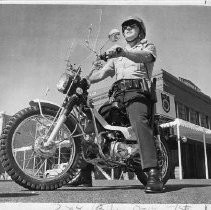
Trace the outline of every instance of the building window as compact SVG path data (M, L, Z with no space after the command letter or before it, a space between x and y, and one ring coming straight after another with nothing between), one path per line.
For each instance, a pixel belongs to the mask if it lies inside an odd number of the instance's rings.
M208 121L208 116L207 116L203 114L201 114L201 126L207 128L209 128Z
M175 100L175 106L176 116L178 119L178 104Z
M188 121L189 121L189 108L185 106L185 105L181 103L177 103L178 109L178 118Z
M199 125L200 124L199 121L199 112L195 111L194 109L190 109L190 122L194 124Z

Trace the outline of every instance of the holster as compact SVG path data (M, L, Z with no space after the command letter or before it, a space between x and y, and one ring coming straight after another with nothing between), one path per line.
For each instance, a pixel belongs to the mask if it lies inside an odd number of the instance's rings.
M151 81L150 93L150 97L151 103L156 103L157 102L156 87L156 78L153 78L152 83Z
M155 116L155 105L157 101L156 88L156 80L158 79L154 78L153 79L151 83L150 92L149 98L150 96L150 118L149 123L151 128L152 127L153 129L154 125L155 119L154 120Z

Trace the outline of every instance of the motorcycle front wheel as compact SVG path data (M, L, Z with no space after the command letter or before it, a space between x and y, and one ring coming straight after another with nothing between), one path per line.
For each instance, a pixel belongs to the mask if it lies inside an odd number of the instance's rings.
M73 117L69 117L61 127L55 139L55 143L51 148L43 149L43 143L48 138L46 138L55 125L55 117L58 111L48 107L42 107L42 114L40 114L39 108L35 106L36 107L29 107L20 111L11 118L3 130L1 137L0 158L3 166L6 171L16 183L30 190L54 190L68 183L77 174L77 170L83 162L81 143L83 137L81 127Z

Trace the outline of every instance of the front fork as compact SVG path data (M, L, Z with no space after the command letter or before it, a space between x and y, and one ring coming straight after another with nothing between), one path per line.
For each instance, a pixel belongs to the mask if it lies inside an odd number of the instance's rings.
M62 109L58 119L56 122L56 124L51 133L49 137L45 143L44 142L44 147L48 147L54 144L54 140L60 129L63 123L66 121L67 117L70 113L77 102L78 98L78 96L77 95L73 95L66 104L65 104L63 109Z

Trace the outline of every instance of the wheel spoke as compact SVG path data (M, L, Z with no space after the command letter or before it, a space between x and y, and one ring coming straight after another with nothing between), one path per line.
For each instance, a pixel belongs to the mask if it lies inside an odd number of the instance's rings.
M37 174L41 169L45 163L46 161L46 159L44 159L43 163L41 165L38 169L36 173L34 174L36 177Z
M83 134L76 134L78 135L70 136L73 138L83 136Z
M168 168L168 159L167 152L165 148L165 147L161 141L161 150L158 152L160 152L159 157L159 165L161 169L162 177L164 177L167 172Z
M60 176L65 173L70 167L74 159L75 147L74 138L84 135L76 132L80 127L76 124L71 130L63 123L55 139L55 145L51 148L46 148L42 146L42 142L45 142L47 139L47 135L51 132L54 125L54 116L44 114L44 117L38 114L39 115L33 115L27 118L20 123L16 129L13 136L12 143L13 152L15 160L19 167L24 173L33 178L39 180L52 179L53 177ZM50 173L49 177L45 174L49 174Z
M27 165L23 167L26 168L27 168L29 164L29 163L32 159L33 155L35 154L34 151L33 151L30 157L31 158L25 158L25 161L28 160L27 164L25 164Z

